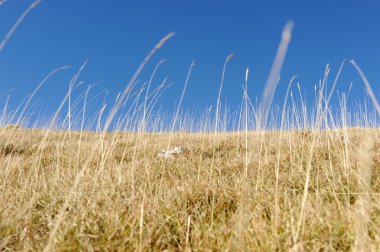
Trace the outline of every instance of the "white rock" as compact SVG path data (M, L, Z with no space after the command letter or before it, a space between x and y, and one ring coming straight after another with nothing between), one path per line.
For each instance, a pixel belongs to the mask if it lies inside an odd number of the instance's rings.
M158 154L158 156L163 158L170 159L174 159L174 155L176 155L182 153L185 149L185 148L181 146L177 146L172 149L166 150L167 149L161 150Z

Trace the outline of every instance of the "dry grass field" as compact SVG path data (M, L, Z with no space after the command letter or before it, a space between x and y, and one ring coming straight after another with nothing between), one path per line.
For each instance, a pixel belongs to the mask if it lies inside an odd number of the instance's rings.
M380 106L368 81L355 61L344 60L333 82L329 83L329 65L314 91L314 97L305 95L298 84L296 90L293 76L289 82L282 106L274 103L273 99L291 36L293 22L287 22L261 100L255 104L248 95L248 67L246 71L241 106L235 111L229 111L227 104L222 102L222 87L227 64L234 55L229 55L224 63L216 106L200 112L187 112L181 107L194 62L190 66L177 107L163 112L159 104L160 95L170 86L165 80L158 84L153 81L156 71L165 60L159 62L146 82L139 83L140 74L151 58L175 33L168 34L149 52L123 90L119 92L113 103L104 101L99 107L91 103L99 94L89 97L91 85L84 90L78 87L83 83L78 79L87 62L81 66L70 80L67 93L53 114L36 118L33 98L49 78L68 67L60 67L50 72L22 102L15 110L4 93L0 98L6 100L0 116L0 251L380 251L380 133L379 124ZM346 92L338 92L339 102L331 102L341 72L345 64L351 64L362 79L369 99L352 108L347 101L351 88ZM25 17L42 0L34 0L0 42L0 52ZM176 153L167 155L164 150L174 149Z
M378 251L380 246L380 131L376 129L360 128L319 131L279 131L227 133L138 133L117 132L109 133L53 131L8 127L0 130L1 145L0 150L0 251L22 250L107 251L148 251L177 250L213 251L217 250L270 251L277 250ZM182 146L186 149L172 159L157 157L160 150L174 146Z

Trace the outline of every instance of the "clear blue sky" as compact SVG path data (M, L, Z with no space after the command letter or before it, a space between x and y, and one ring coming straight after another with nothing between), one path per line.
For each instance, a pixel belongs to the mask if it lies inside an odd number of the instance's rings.
M70 0L64 1L44 0L24 21L0 54L0 89L1 95L10 90L12 104L17 104L34 89L41 79L57 66L72 65L71 69L56 75L37 94L35 102L40 103L54 111L66 93L70 78L85 60L90 60L80 79L85 82L82 91L87 85L101 81L92 92L92 96L105 89L109 90L108 102L112 103L117 93L123 89L144 57L163 36L173 31L177 34L154 56L138 79L144 81L148 79L156 63L165 58L168 62L160 69L154 83L156 87L166 75L170 83L175 83L162 97L160 103L164 109L172 110L174 104L178 102L190 63L196 61L183 104L185 108L196 105L203 107L215 104L224 60L231 52L236 55L228 66L222 98L230 103L232 107L240 103L246 66L250 68L249 93L252 98L260 97L281 37L281 32L287 20L295 20L293 36L281 74L282 78L274 102L281 105L289 79L296 74L303 90L312 97L314 86L323 75L326 64L331 63L331 81L344 58L355 59L372 85L376 94L380 91L380 1L328 0L253 1L245 0L224 1L144 0L125 1L119 0ZM31 0L10 0L0 7L0 37L2 38L26 7L30 4ZM347 91L350 81L354 82L352 99L362 99L364 92L362 84L352 66L347 65L337 88Z

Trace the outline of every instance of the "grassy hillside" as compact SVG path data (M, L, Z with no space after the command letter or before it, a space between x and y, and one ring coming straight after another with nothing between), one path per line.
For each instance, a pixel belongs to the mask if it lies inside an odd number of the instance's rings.
M111 133L73 132L38 130L10 127L0 129L0 250L166 250L254 250L350 250L367 251L380 249L380 140L380 131L376 129L360 128L320 131L291 131L223 133L135 133L117 132ZM171 159L156 156L159 151L181 145L185 150Z
M175 33L166 34L146 56L123 90L118 93L113 104L105 101L99 105L103 91L93 96L89 95L91 85L84 89L78 88L84 83L78 79L87 62L83 64L71 78L67 93L54 113L40 114L43 110L34 104L34 96L53 75L68 67L60 67L50 72L16 108L9 103L9 95L3 94L0 99L5 99L0 118L0 251L380 251L380 130L376 128L379 124L380 106L368 81L354 60L343 61L333 82L329 83L330 67L326 66L324 77L314 89L314 101L311 105L298 84L296 90L295 75L290 79L282 106L272 102L290 40L293 23L287 22L261 99L254 101L248 94L249 68L246 69L240 108L230 110L222 100L222 87L227 64L234 55L230 55L225 59L216 105L196 111L183 110L182 103L194 63L189 68L178 104L168 111L162 109L159 104L160 96L170 85L165 78L160 84L153 82L156 71L165 61L161 60L154 69L148 81L141 81L139 76L150 59ZM351 64L362 78L368 98L352 107L347 103L351 88L346 92L338 92L339 102L330 103L344 64ZM17 20L0 44L0 52L28 13L42 1L35 0ZM173 150L179 153L161 155L163 150Z

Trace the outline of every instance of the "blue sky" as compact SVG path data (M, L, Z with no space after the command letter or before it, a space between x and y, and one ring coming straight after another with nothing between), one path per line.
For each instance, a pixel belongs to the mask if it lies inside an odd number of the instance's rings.
M67 91L70 79L84 61L89 61L80 78L84 82L81 91L89 84L100 83L91 91L93 96L104 90L108 90L107 102L111 104L118 92L123 89L144 57L161 38L172 31L177 33L152 59L139 77L142 82L148 80L155 65L163 58L168 62L160 68L153 85L157 86L166 76L173 85L162 97L158 104L165 110L173 110L173 105L178 102L190 63L196 61L183 104L184 108L205 107L216 103L223 64L226 57L231 53L236 54L227 69L222 98L233 107L240 104L246 66L251 69L248 87L251 98L260 97L281 37L281 32L286 22L291 19L295 22L293 36L281 74L281 78L274 102L281 105L288 82L293 75L297 75L302 88L312 102L314 86L323 75L326 64L330 62L332 81L343 58L355 59L372 85L376 94L380 92L378 85L380 81L380 1L328 0L252 1L246 0L225 1L143 0L128 1L116 0L70 0L64 1L44 0L24 21L0 54L0 93L3 94L10 90L11 102L14 106L27 96L50 71L60 66L71 64L72 68L56 75L37 94L35 102L52 111L56 109ZM0 7L0 38L3 38L12 25L30 3L30 0L10 0ZM352 99L362 99L364 92L362 82L352 66L346 65L337 88L344 92L353 81Z

